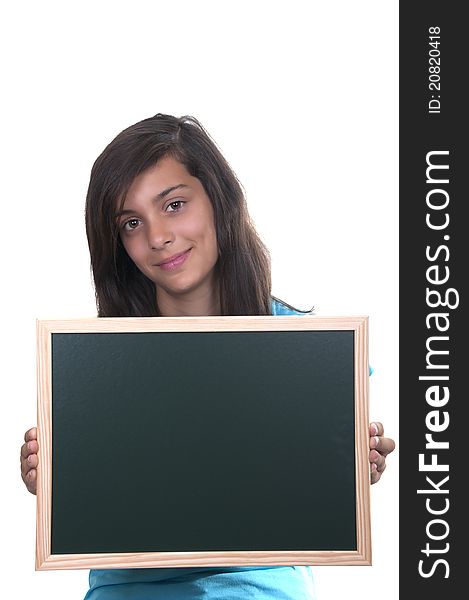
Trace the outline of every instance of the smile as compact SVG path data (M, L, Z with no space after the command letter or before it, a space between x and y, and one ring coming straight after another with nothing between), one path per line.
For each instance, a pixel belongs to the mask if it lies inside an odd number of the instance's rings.
M173 256L155 265L166 271L170 271L175 269L179 267L186 261L190 254L192 249L179 254Z

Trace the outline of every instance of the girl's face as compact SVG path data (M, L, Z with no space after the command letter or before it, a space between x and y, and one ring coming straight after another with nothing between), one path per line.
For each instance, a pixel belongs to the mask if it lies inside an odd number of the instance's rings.
M156 165L139 175L132 183L123 206L117 215L121 240L128 254L140 271L153 281L157 288L158 304L161 310L163 305L167 308L183 303L187 306L192 301L200 304L201 298L213 304L218 296L214 269L218 258L218 249L212 204L200 181L189 174L185 166L172 157L167 156L159 160Z

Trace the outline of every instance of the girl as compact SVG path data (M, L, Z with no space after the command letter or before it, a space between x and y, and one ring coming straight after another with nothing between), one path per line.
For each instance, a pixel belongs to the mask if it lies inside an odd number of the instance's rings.
M207 133L196 119L158 114L124 130L106 147L93 166L86 202L86 226L99 317L138 316L265 315L302 314L285 303L272 297L269 257L250 220L241 186L233 172ZM205 598L283 598L288 599L313 598L310 567L233 567L229 568L190 568L113 570L91 570L87 600L154 599L174 600ZM394 449L394 441L384 437L382 424L370 424L370 457L371 483L377 482L384 470L386 455ZM21 449L21 466L22 478L30 492L36 493L36 470L38 463L38 446L35 427L25 434L25 442Z

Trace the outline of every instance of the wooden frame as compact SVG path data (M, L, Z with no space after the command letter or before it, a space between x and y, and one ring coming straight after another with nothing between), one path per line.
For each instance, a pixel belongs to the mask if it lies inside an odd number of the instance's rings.
M368 317L356 317L276 316L272 317L214 317L180 318L106 318L83 320L37 321L38 364L38 437L40 452L40 459L38 468L36 570L83 568L135 568L189 566L268 565L371 565L371 533L370 528L368 438ZM354 399L356 526L356 550L309 551L303 550L273 551L173 552L138 552L71 554L51 554L52 500L52 363L51 355L52 335L56 333L97 333L152 332L215 332L237 331L354 331L353 370Z

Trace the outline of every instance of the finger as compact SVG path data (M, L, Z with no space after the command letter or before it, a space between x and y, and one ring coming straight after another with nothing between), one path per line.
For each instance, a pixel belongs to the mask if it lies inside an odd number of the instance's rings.
M376 466L378 472L382 473L386 467L385 461L386 461L385 457L375 450L371 450L369 454L369 460L371 464Z
M34 428L30 428L25 434L24 437L24 441L27 442L33 440L37 440L37 429L36 427L32 427Z
M37 468L39 460L37 454L31 454L26 458L21 457L21 471L22 475L26 475L29 470Z
M28 466L29 469L36 469L38 465L38 455L36 454L32 454L30 455L29 455L25 462Z
M23 480L29 492L30 492L34 494L36 493L37 483L36 484L37 477L37 473L36 469L31 469L23 478Z
M393 439L380 436L374 436L369 438L369 445L370 449L375 449L385 456L386 456L395 449L395 443Z
M376 465L373 463L371 466L370 483L373 484L377 483L381 477L381 473L377 470Z
M30 468L26 459L22 459L21 462L21 473L23 477L29 472Z
M26 443L21 446L20 455L20 459L23 461L29 454L30 453L28 449L27 443Z
M378 440L377 444L373 447L376 449L384 456L386 456L390 453L394 451L395 447L395 443L393 439L384 437L377 438L372 438ZM371 448L371 441L370 446Z
M33 441L29 441L22 445L21 450L21 457L25 459L31 454L35 454L38 452L39 448L38 442L35 440L31 440Z
M369 426L369 435L372 436L382 436L384 433L384 428L381 422L372 422Z

